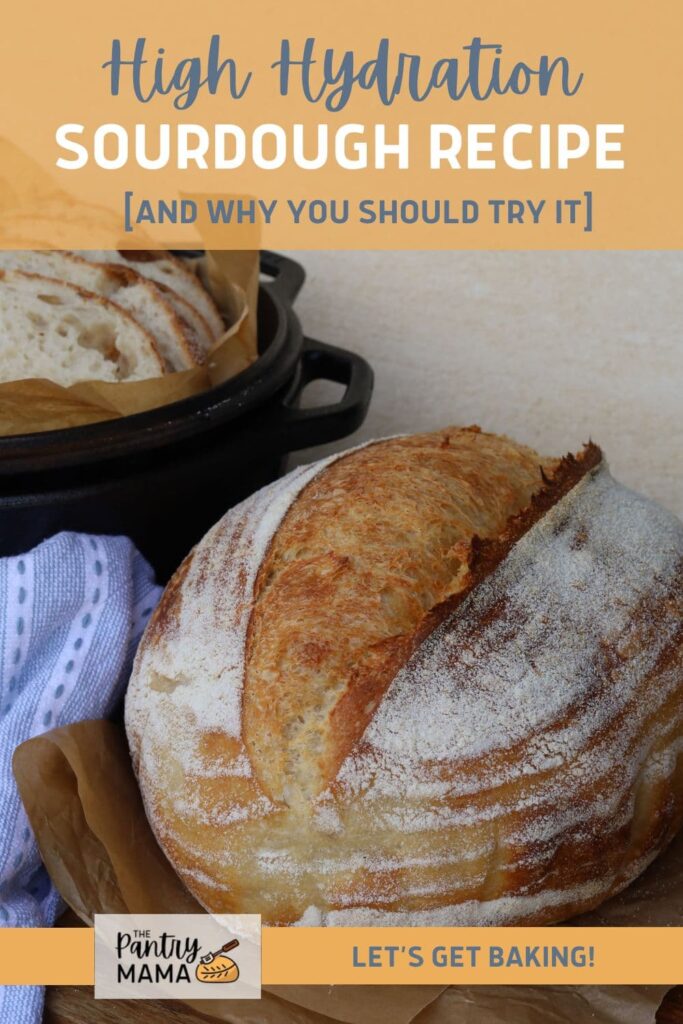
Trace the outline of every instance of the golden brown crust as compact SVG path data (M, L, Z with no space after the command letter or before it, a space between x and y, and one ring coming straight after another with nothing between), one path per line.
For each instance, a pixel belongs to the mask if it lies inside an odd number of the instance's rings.
M470 550L475 537L492 538L501 533L512 516L525 508L542 485L542 459L534 452L507 439L472 429L448 429L431 434L402 437L373 444L334 463L309 484L284 518L257 577L246 658L244 716L247 745L256 774L270 797L291 803L299 794L306 798L319 792L335 775L343 759L362 734L390 681L425 635L429 633L448 610L447 600L468 587Z

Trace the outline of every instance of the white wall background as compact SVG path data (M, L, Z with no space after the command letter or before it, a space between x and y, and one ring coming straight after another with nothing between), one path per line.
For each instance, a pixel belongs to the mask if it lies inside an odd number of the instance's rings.
M307 334L358 351L370 361L376 372L375 392L367 422L357 436L359 440L398 432L427 430L448 424L480 424L483 428L506 433L549 454L564 453L591 437L604 448L615 475L625 483L652 496L683 517L683 253L323 252L291 253L306 266L309 278L296 304ZM299 456L299 462L318 456L320 450ZM307 403L324 397L324 387Z

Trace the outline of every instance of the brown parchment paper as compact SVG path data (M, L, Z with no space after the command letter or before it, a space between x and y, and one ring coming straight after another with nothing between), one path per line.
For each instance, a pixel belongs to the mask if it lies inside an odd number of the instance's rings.
M96 913L135 912L140 913L201 912L201 908L186 890L157 845L148 823L131 766L123 726L98 719L50 731L19 746L14 755L15 777L47 869L67 904L88 924ZM195 1007L204 1015L238 1024L309 1024L326 1019L356 1024L526 1024L652 1024L667 987L591 986L382 986L291 986L267 988L261 1002L205 1001ZM631 887L592 913L574 919L573 924L605 926L683 925L683 832L664 853Z

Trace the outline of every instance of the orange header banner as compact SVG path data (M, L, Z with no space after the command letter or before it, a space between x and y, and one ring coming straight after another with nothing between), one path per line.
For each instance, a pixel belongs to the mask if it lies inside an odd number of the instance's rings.
M592 928L570 927L542 928L414 928L263 928L262 933L262 980L264 985L391 984L591 984L673 985L683 981L683 928ZM90 928L65 929L0 929L0 984L92 985L95 977L94 934ZM176 997L183 998L180 981Z
M0 246L10 247L254 247L316 248L573 249L680 248L683 242L683 155L678 50L683 22L680 0L661 0L645 7L641 0L577 0L568 8L538 0L435 0L427 5L349 0L342 10L315 0L285 4L256 0L248 6L202 0L190 4L169 0L162 6L123 0L112 6L73 0L50 6L32 0L14 7L0 38L0 82L5 100L0 118Z

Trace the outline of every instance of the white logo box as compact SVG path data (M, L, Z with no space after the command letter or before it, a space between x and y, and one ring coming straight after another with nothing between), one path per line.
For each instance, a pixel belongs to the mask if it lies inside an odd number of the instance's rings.
M261 994L261 920L259 915L95 915L95 999L259 999Z

